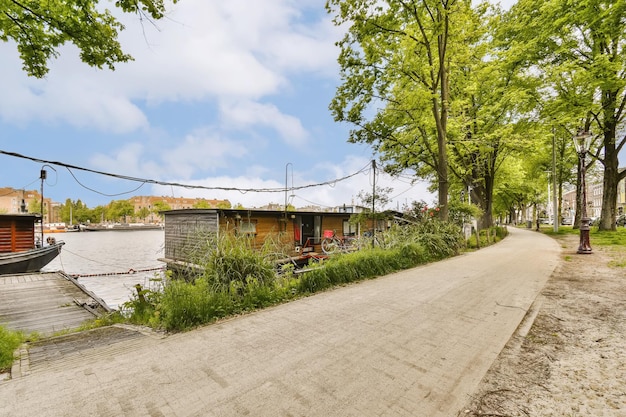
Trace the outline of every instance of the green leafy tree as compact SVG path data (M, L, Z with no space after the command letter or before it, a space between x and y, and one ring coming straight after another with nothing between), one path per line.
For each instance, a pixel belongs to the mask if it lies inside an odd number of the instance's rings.
M100 223L104 221L107 217L108 208L104 206L100 205L89 211L89 222L94 223Z
M109 205L108 215L111 220L119 221L120 220L126 222L127 218L134 216L134 207L132 203L128 200L113 200Z
M167 202L163 201L157 201L153 203L152 208L152 213L156 214L160 218L162 219L162 215L161 212L171 210L171 207Z
M142 207L136 214L138 217L145 221L146 218L150 215L151 211L146 207Z
M34 199L30 199L27 203L27 209L29 213L39 213L43 215L44 217L47 212L47 207L44 203L43 210L43 214L42 211L41 200Z
M576 121L579 128L591 130L600 137L602 152L597 155L604 168L602 211L599 229L604 230L615 230L617 187L620 180L626 177L626 171L618 172L618 155L626 142L626 136L617 134L624 125L626 114L626 35L626 5L623 1L589 0L575 2L556 0L520 0L510 11L500 34L502 48L519 66L521 71L535 74L544 81L544 96L558 95L561 99L560 117Z
M466 60L454 73L456 82L451 94L451 118L449 130L450 170L452 174L451 189L453 195L459 195L461 191L469 192L471 203L478 206L482 214L478 221L478 228L490 227L493 223L493 204L494 192L502 165L507 158L523 157L531 152L541 138L542 132L535 126L526 122L521 116L536 103L526 93L526 85L509 66L507 62L493 55L493 45L488 39L485 24L475 23L473 32L476 36L471 58ZM497 15L493 15L484 22L497 22ZM478 17L485 18L484 13Z
M123 52L118 41L118 32L125 28L99 0L0 0L0 39L6 42L12 40L17 44L17 48L23 63L23 69L28 75L40 78L45 76L49 69L48 62L59 55L59 47L68 42L73 43L80 51L81 60L91 66L99 68L107 67L113 70L117 63L130 61L133 57ZM160 19L165 17L165 0L117 0L114 5L124 12L137 14L143 19ZM173 4L179 0L170 0Z
M362 206L366 207L366 211L351 216L350 221L353 224L366 225L369 220L370 224L368 227L372 227L378 222L386 217L386 213L383 212L384 208L391 200L389 195L393 192L393 188L387 187L377 187L371 192L361 190L357 195L359 201Z
M230 209L232 205L231 204L229 200L222 200L224 201L220 201L217 205L217 208L222 209Z
M85 223L92 220L93 214L91 210L80 200L74 201L68 198L65 202L61 207L60 214L61 220L67 224L76 224Z
M207 200L203 199L198 199L200 200L196 200L193 206L193 208L200 209L208 209L213 208L212 206Z
M444 221L448 218L450 116L453 108L454 92L462 90L454 84L463 81L462 70L470 71L473 48L480 44L483 31L479 18L486 8L474 11L469 0L388 0L384 2L373 0L329 0L326 8L335 15L336 25L349 25L349 30L339 45L341 49L339 61L343 83L338 89L330 107L336 121L348 121L357 127L350 132L349 141L370 143L392 170L414 169L417 176L430 179L438 193L439 215Z

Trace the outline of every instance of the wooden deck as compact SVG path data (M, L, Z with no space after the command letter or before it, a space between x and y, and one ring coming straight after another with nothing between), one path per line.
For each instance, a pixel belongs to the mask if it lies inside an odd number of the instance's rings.
M51 272L0 276L0 324L10 329L22 331L28 333L36 332L43 336L50 336L56 332L68 329L75 329L87 321L111 310L103 301L80 285L77 281L61 272Z

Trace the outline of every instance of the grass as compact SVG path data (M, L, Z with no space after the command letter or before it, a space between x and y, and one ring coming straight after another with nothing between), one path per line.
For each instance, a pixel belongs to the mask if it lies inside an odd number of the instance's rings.
M20 332L14 332L0 325L0 373L10 369L14 360L14 352L24 340L24 335Z
M424 223L392 228L381 234L385 242L385 248L368 248L355 252L338 254L329 259L309 264L306 272L297 274L292 268L283 268L278 275L275 266L268 254L280 253L281 235L269 241L277 242L266 248L251 247L250 240L225 234L219 236L200 236L194 239L193 262L203 267L202 272L186 278L169 277L161 289L156 291L142 290L128 303L123 306L123 312L130 322L158 327L170 331L184 330L230 316L285 302L336 286L376 277L456 255L465 247L459 226L435 221L428 221ZM288 257L282 254L281 259Z
M385 247L363 249L357 252L340 254L320 263L310 263L308 272L297 274L292 265L286 265L278 275L272 259L282 259L286 257L281 247L284 243L281 236L269 240L263 248L252 247L250 240L226 235L216 241L215 236L194 239L194 263L203 266L203 272L188 280L166 276L165 283L156 278L154 288L138 288L132 300L122 306L120 311L88 322L77 329L60 331L55 336L124 322L145 325L170 331L185 330L223 318L286 302L337 286L373 278L426 263L444 259L477 246L475 241L464 242L458 227L449 223L430 221L420 224L392 228L384 233ZM12 367L14 350L23 342L39 339L38 335L25 335L0 327L0 371ZM506 228L498 228L480 234L480 247L502 240L506 233Z
M618 227L616 231L600 231L595 227L590 228L590 243L593 249L606 251L614 259L609 262L609 266L619 268L626 268L626 228L622 227ZM558 232L554 232L550 226L550 230L541 230L546 234L555 237L570 235L580 235L580 229L575 229L571 226L560 226ZM571 260L571 257L566 256L566 260Z

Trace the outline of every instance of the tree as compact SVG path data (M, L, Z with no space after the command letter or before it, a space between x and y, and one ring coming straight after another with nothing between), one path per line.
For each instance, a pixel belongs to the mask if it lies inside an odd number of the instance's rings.
M449 131L450 171L460 183L461 190L455 190L456 186L451 180L451 189L457 191L469 191L472 203L480 207L482 215L478 220L478 228L484 228L493 225L493 201L496 182L503 179L499 172L507 158L514 158L533 153L528 151L533 149L541 132L534 126L521 117L529 106L535 105L529 101L524 80L520 78L504 59L497 57L493 51L493 44L484 40L486 33L483 25L474 24L476 37L471 59L469 59L454 72L456 82L451 93L451 121ZM497 21L497 14L485 21L488 23Z
M42 214L42 209L41 200L34 199L30 199L27 204L28 210L28 212L33 213L39 213L43 216L48 213L47 212L47 207L44 203L43 209L43 213Z
M617 133L624 124L626 113L626 3L622 1L590 0L576 2L556 0L520 0L511 10L506 23L503 27L503 45L526 72L533 72L545 82L544 94L548 96L559 95L565 104L561 111L572 119L577 119L579 128L594 131L601 138L602 154L597 156L604 167L602 210L599 226L600 230L615 230L617 198L617 187L620 180L626 177L626 171L619 172L618 154L626 142L626 136L617 137Z
M387 204L391 201L390 196L394 189L390 187L380 187L376 186L373 192L366 191L362 190L357 194L357 197L363 206L372 209L376 212L382 211Z
M390 195L393 191L393 188L387 187L380 187L376 186L372 192L361 190L357 195L361 205L367 208L366 210L357 214L352 216L350 220L351 223L364 225L370 221L372 228L381 229L384 228L378 224L381 220L385 219L386 215L383 211L385 206L390 202Z
M107 67L113 70L116 63L127 62L133 58L129 55L124 53L118 41L118 32L125 28L98 0L0 0L0 39L4 41L12 40L17 44L17 48L23 63L23 69L30 76L40 78L47 75L49 59L59 57L58 48L68 42L73 43L80 51L81 60L91 66L99 68ZM143 19L162 19L165 15L165 0L117 0L114 5L126 13L136 13ZM170 0L173 4L179 0Z
M134 206L130 201L126 200L113 200L109 205L109 209L108 214L110 219L115 220L121 220L126 221L127 217L131 217L134 216Z
M209 209L214 207L207 201L208 200L203 199L199 199L194 202L193 208L198 209Z
M220 201L217 205L217 208L222 209L229 209L231 208L231 204L229 200L222 200L224 201Z
M162 216L161 212L171 210L171 207L167 202L163 201L157 201L153 203L152 208L152 213L156 214L157 215L161 218L162 218Z
M137 216L145 221L145 219L149 216L151 212L150 211L147 207L142 207L136 214Z
M438 192L441 219L446 220L448 215L448 124L450 105L450 76L452 55L465 50L467 24L472 20L471 0L389 0L382 2L375 0L328 0L327 10L335 15L335 25L349 25L349 30L339 45L341 49L339 61L343 81L330 105L335 120L350 122L357 127L350 132L349 141L368 143L395 163L396 167L414 167L418 175L431 177ZM373 107L380 105L382 109L374 112ZM367 119L373 112L374 118Z
M65 203L61 207L60 215L62 221L68 224L77 224L84 223L90 220L94 217L92 212L80 199L75 202L68 198Z

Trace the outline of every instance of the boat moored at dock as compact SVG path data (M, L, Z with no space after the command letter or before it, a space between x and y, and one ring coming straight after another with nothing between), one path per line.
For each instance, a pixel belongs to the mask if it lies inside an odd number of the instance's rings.
M48 238L47 245L35 238L35 223L41 224L41 216L36 214L1 214L0 219L0 275L36 272L45 266L59 254L64 242L58 242L53 238Z

